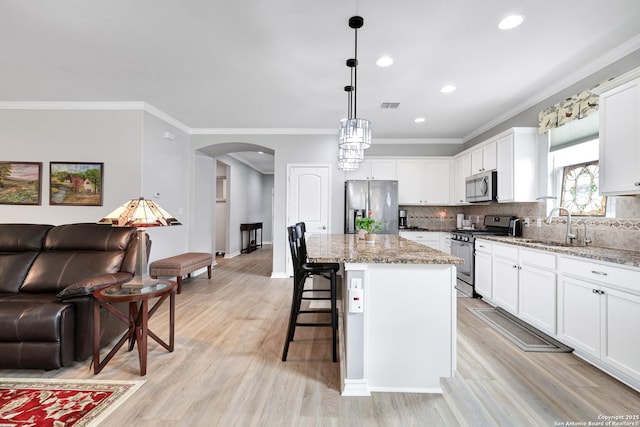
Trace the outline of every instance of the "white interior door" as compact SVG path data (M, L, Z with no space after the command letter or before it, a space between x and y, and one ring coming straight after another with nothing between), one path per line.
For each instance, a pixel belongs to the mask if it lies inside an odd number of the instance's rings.
M329 189L329 166L302 165L300 166L290 166L288 171L287 208L287 226L300 222L305 222L307 233L314 234L329 234L329 215L330 209L329 202L330 198ZM289 249L287 240L287 273L291 275L292 271Z

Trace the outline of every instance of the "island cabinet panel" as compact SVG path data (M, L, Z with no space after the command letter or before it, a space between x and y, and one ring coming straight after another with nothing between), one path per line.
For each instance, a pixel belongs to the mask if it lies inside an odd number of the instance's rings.
M365 323L368 330L366 349L367 359L365 363L369 390L384 392L405 391L426 392L440 392L440 378L452 377L454 368L452 349L454 344L453 339L455 297L452 272L449 266L432 266L426 270L423 266L377 264L368 266L365 295ZM451 284L448 286L430 286L429 283Z
M311 235L307 240L309 262L336 262L342 264L344 273L342 283L343 302L340 331L341 352L340 357L341 395L346 396L369 396L372 392L441 393L441 379L453 377L456 367L456 266L462 263L461 259L395 235L374 235L374 244L363 243L354 235ZM352 307L349 303L351 296L363 297Z

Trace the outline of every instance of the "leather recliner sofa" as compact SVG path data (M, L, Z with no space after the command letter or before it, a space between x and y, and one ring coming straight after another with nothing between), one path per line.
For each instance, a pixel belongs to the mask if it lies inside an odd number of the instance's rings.
M57 369L85 359L93 354L93 290L127 282L134 276L138 246L135 227L113 227L101 224L72 224L56 226L33 224L0 224L0 368L23 369ZM102 347L124 332L126 325L102 309L100 325L100 342ZM127 316L129 307L122 305L119 309Z

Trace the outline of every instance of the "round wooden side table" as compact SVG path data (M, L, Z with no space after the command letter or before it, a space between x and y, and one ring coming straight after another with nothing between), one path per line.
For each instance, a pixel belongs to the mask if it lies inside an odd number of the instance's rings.
M146 375L147 361L147 338L150 337L171 353L174 349L175 299L177 284L173 281L161 281L141 288L129 288L118 285L94 291L93 295L95 299L94 310L93 357L94 374L98 374L112 358L125 342L129 342L129 351L133 350L134 345L137 346L140 366L140 375ZM105 357L101 362L100 360L100 307L102 307L124 323L128 325L128 329L118 342ZM169 343L164 341L148 328L148 321L168 297L170 301L169 306ZM116 303L129 303L129 310L128 317L111 304ZM158 298L154 305L149 310L149 300Z

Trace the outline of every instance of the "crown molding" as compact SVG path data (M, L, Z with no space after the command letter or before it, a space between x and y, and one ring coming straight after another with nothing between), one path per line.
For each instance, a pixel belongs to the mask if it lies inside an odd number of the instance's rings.
M192 128L189 132L193 135L337 135L337 129L313 128Z
M70 102L46 101L30 101L22 102L0 101L0 109L13 109L36 110L117 110L144 110L145 102L88 102L74 101Z
M180 121L167 114L155 107L145 102L143 104L143 110L148 113L173 126L181 130L186 133L191 134L192 129L188 126Z
M22 102L0 101L0 109L27 110L83 110L87 111L91 110L130 111L144 111L189 134L191 130L187 125L172 117L153 106L145 102L94 102L72 101L59 102L57 101L34 101Z
M436 144L451 145L461 145L465 142L460 138L372 138L372 143L376 145L432 145Z
M555 83L531 98L463 137L462 139L465 143L511 118L520 113L549 98L572 85L589 76L597 72L637 50L640 49L640 34L639 34L604 54L599 58L595 60L573 73Z

